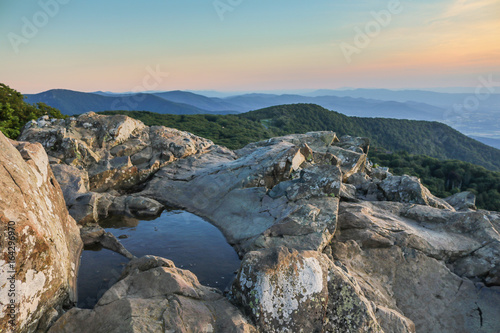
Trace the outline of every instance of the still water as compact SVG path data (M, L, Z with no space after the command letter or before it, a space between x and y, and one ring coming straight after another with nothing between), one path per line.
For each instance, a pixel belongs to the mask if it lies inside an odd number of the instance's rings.
M138 257L149 254L163 257L172 260L178 268L188 269L194 273L202 284L223 290L231 283L235 271L240 267L240 261L237 254L232 247L228 244L220 231L210 223L195 215L181 210L166 210L160 217L149 221L120 216L110 218L100 222L101 226L116 236L131 253ZM110 250L95 247L85 249L82 254L78 278L78 308L93 308L97 301L118 279L124 266L128 263L128 259Z

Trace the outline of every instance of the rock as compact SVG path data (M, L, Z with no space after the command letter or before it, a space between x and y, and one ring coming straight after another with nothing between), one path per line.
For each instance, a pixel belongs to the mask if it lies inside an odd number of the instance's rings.
M150 218L158 216L164 208L164 206L155 200L137 195L125 196L114 196L109 194L105 194L100 197L97 204L97 208L99 219L103 219L109 216L117 215L140 218Z
M76 301L76 277L82 245L76 223L68 213L61 189L50 168L47 155L40 144L10 141L0 132L0 186L3 190L0 195L1 245L5 251L0 261L0 269L3 282L0 291L0 300L5 310L0 315L0 327L11 332L34 332L38 326L45 328L57 313L61 312L63 306L69 305ZM15 297L10 296L7 278L12 270L16 272L14 277L15 283ZM6 307L11 299L15 300L15 318L10 318ZM15 266L10 266L11 259L8 255L7 248L16 246ZM7 243L7 235L12 238L13 245ZM14 325L9 324L10 319L14 319Z
M96 224L92 225L89 225L84 227L80 229L81 238L85 246L93 245L99 243L101 238L103 237L106 231L103 228Z
M363 174L357 174L353 175L345 181L355 185L357 189L357 195L360 199L372 201L393 201L407 203L411 203L446 209L454 210L454 208L444 200L438 198L431 194L429 190L423 186L418 178L406 175L400 176L394 176L387 172L375 168L370 172L375 178L370 178Z
M321 250L328 244L335 230L337 209L343 174L337 165L324 163L329 144L336 136L325 133L287 136L249 145L236 153L239 159L225 151L214 151L176 161L162 168L147 185L141 195L154 199L163 204L172 204L207 218L220 228L230 243L243 252L264 247L284 246L304 250ZM315 164L315 156L320 157L321 164ZM307 207L308 212L299 210L303 206ZM326 159L332 161L333 156Z
M83 194L89 191L89 181L87 172L79 169L74 166L63 164L52 164L51 167L55 177L63 190L64 198L68 205L71 205L79 195Z
M424 205L428 205L436 207L451 209L451 206L441 200L434 197L420 182L418 178L405 175L403 176L389 176L382 181L379 186L388 201L394 201L419 204Z
M411 329L413 321L417 331L430 332L494 332L500 330L500 325L493 314L498 312L500 294L493 288L473 284L472 280L492 281L498 276L500 241L494 216L477 212L458 212L425 206L391 202L370 202L346 203L340 204L338 228L331 246L331 257L341 263L350 276L354 277L369 301L374 303L377 309L383 309L376 312L382 327L386 330L398 331L394 327L406 327L403 331ZM400 318L389 325L384 320L393 317L394 313ZM482 319L479 315L478 307L481 311Z
M85 246L99 244L103 247L110 250L122 255L127 258L132 259L136 257L128 251L112 233L108 232L97 224L84 226L80 230L81 238Z
M474 194L470 192L466 191L465 192L461 192L453 195L444 199L447 203L454 207L457 210L465 210L470 209L475 210L477 209L475 205L476 198Z
M358 285L344 272L333 264L325 255L315 251L300 251L280 247L246 253L236 279L233 285L230 297L237 303L241 305L252 318L260 332L382 332L378 323L373 309L369 301L367 301Z
M389 172L389 168L383 167L378 167L376 168L372 168L370 172L370 177L383 181L384 180L388 177L393 175Z
M111 190L127 190L145 180L161 166L178 158L186 157L192 154L204 153L214 145L211 141L197 137L192 134L159 126L149 128L139 121L122 115L108 116L98 115L91 111L78 117L77 121L67 120L63 125L59 122L48 122L43 128L37 127L25 127L21 135L22 140L39 142L46 148L47 154L68 164L76 166L89 174L89 190L97 192L105 192ZM134 165L130 157L142 152L141 154L134 157Z
M132 260L122 274L121 280L111 287L102 297L93 310L73 308L62 316L48 331L52 333L69 332L118 332L122 333L133 332L241 332L249 333L257 331L236 308L218 292L213 289L200 285L195 275L188 271L176 268L172 262L162 258L150 256Z
M131 192L136 192L135 188L147 180L163 166L179 158L185 158L191 155L203 154L212 149L218 149L211 141L180 131L161 126L147 127L142 122L122 115L106 116L89 112L74 119L68 119L64 122L48 122L43 127L35 126L26 126L21 135L22 140L41 143L52 160L58 163L56 174L63 187L67 204L73 217L82 224L98 221L99 215L96 207L101 196L97 194L118 191L118 196ZM155 214L139 210L149 216ZM119 214L128 214L131 212L124 211ZM100 207L110 207L103 203ZM85 193L89 191L97 193Z
M120 242L114 235L109 232L106 232L100 237L99 242L103 247L118 253L124 256L129 259L132 259L136 257L128 251Z
M126 209L125 211L134 217L145 218L149 218L158 216L161 212L163 210L164 206L155 200L139 196L127 196L125 200ZM112 210L114 205L115 205L117 200L113 201Z
M249 315L256 327L252 326L233 305L212 289L200 285L191 273L177 269L171 261L155 257L133 259L124 272L120 281L107 292L93 310L71 309L51 327L51 332L95 331L126 332L158 331L367 332L499 332L497 316L500 302L500 213L470 210L470 197L457 195L445 201L435 197L414 177L393 175L385 168L373 167L367 158L370 143L366 138L338 137L332 131L289 135L250 144L235 152L188 133L159 126L149 127L123 116L104 116L88 113L77 119L26 127L21 135L42 142L51 156L64 190L70 212L83 223L82 236L86 244L97 242L127 255L117 239L92 223L108 216L123 216L133 227L139 217L151 217L160 213L164 205L179 207L206 218L219 228L244 260L231 289L230 298ZM47 328L58 317L48 310L40 327Z
M328 152L334 155L339 161L340 159L341 169L343 173L343 180L344 182L352 175L356 173L365 171L367 155L363 152L348 150L343 148L337 147L328 147Z
M232 294L236 302L242 305L255 322L259 330L263 332L296 332L300 331L313 332L321 331L328 297L327 282L327 262L316 252L309 252L301 253L281 247L255 252L249 252L244 258L233 287Z
M353 151L357 151L361 153L368 154L370 142L371 141L367 138L358 137L354 137L347 135L341 137L337 143L334 143L335 146L341 147L345 149Z
M340 188L340 192L339 194L340 198L346 201L357 201L356 192L356 188L354 185L350 184L346 184L342 183Z
M88 192L81 195L75 197L74 200L67 202L69 212L75 219L80 225L84 225L94 223L99 220L98 202L102 195L94 192Z

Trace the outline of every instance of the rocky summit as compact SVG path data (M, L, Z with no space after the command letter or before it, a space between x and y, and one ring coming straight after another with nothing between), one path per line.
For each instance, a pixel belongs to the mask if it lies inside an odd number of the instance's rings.
M30 123L23 129L19 142L2 141L2 181L6 190L0 196L1 219L19 221L18 233L34 231L18 243L22 254L31 259L18 279L25 293L24 332L227 332L500 332L500 213L476 210L472 193L462 193L444 200L434 196L414 177L393 175L386 169L373 167L368 160L369 142L366 138L338 137L332 132L316 132L273 138L233 151L191 134L159 126L150 127L125 116L108 116L88 113L75 118L60 120L41 119ZM135 258L112 236L98 226L99 220L111 215L156 216L166 206L175 206L204 217L220 229L243 260L228 293L202 286L191 272L177 268L171 260L150 256ZM84 244L97 242L131 258L118 282L103 295L94 309L63 308L71 299L71 289L81 245L73 217L77 221ZM38 274L44 274L43 284Z

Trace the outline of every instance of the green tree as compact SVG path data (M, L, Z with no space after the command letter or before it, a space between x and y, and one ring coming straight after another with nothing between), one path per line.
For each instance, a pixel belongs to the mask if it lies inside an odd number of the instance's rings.
M0 82L0 131L10 138L15 139L19 136L22 128L28 121L36 119L44 115L48 115L53 118L67 118L60 111L43 103L38 103L34 105L29 104L24 101L24 96L19 92Z

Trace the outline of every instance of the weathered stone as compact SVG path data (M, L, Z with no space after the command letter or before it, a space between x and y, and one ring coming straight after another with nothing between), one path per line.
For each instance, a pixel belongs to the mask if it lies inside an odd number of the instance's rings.
M63 190L64 198L68 205L72 204L76 198L76 197L89 191L89 184L88 176L87 172L80 170L76 167L64 164L52 164L51 167L56 178L58 182Z
M282 247L248 253L243 260L239 273L233 286L232 295L236 302L242 305L262 332L318 332L322 330L328 300L327 277L327 259L316 252L299 252Z
M153 198L161 203L183 207L199 215L206 217L220 228L230 243L245 252L252 249L282 245L298 249L321 250L329 242L335 229L335 218L342 179L342 175L337 165L325 164L315 165L314 160L308 161L315 152L312 147L328 148L319 136L298 135L284 137L250 145L237 152L241 157L237 159L223 151L214 151L203 155L177 161L161 169L148 184L142 195ZM309 203L319 209L319 213L299 217L290 215L300 207ZM293 141L302 146L296 146Z
M499 293L493 288L475 286L471 279L494 280L500 266L500 239L491 215L473 212L459 212L433 208L428 206L386 202L341 203L339 214L339 224L332 246L332 258L341 262L348 273L356 279L367 298L379 308L384 308L385 315L377 314L382 328L405 325L405 330L412 329L405 317L414 322L417 331L432 332L496 332L500 327L493 314L498 310ZM394 317L395 313L400 319L389 326L384 320Z
M149 218L154 217L159 215L163 209L164 206L155 200L139 196L122 196L120 197L115 197L112 202L108 209L108 214L115 215L126 215L141 218Z
M150 128L139 121L122 115L106 116L89 112L78 117L76 121L68 120L63 124L59 122L49 122L42 128L37 126L25 127L20 137L24 140L41 142L49 155L64 162L69 165L77 166L89 174L89 189L98 192L105 192L111 190L127 190L134 186L143 182L163 165L179 158L183 158L193 154L203 154L214 145L211 141L197 137L189 133L158 126ZM135 155L134 161L129 159Z
M355 186L350 184L346 184L342 183L340 188L340 192L339 195L341 199L348 201L355 201L357 200L356 195L356 188Z
M343 181L345 182L351 176L356 173L364 171L366 167L366 163L367 155L361 151L357 151L349 150L339 147L329 147L328 152L334 155L340 162L341 169L343 173Z
M0 287L0 303L3 309L0 315L0 329L12 332L35 332L41 318L50 319L49 313L61 311L63 305L68 305L75 301L76 277L82 245L76 223L68 214L61 189L51 170L46 153L40 144L35 144L10 141L0 132L0 186L2 190L0 197L1 248L5 250L0 260L0 269L2 280ZM11 300L15 301L15 318L11 318L7 307ZM15 286L15 297L9 294L9 286L12 282ZM15 253L9 254L8 249L16 247ZM8 279L12 271L16 272L12 280ZM8 323L13 319L13 324Z
M142 150L131 156L131 161L133 165L140 165L146 163L147 163L151 160L153 152L153 150L151 147L147 147Z
M128 251L112 233L106 232L103 228L96 224L92 224L81 227L80 232L81 238L85 246L99 244L103 247L110 250L122 255L127 258L132 259L136 257Z
M347 150L349 150L362 153L364 154L368 154L370 142L371 141L367 138L358 137L354 137L347 135L345 135L340 138L338 142L334 143L335 146L343 148Z
M325 255L315 251L299 251L281 247L246 253L231 292L230 296L236 303L241 305L252 318L261 332L381 332L372 308L359 287L347 274L333 264Z
M370 177L374 178L375 179L384 180L388 177L393 175L390 173L388 168L384 167L378 167L376 168L372 168L370 172Z
M172 262L158 257L148 256L130 261L120 280L107 291L92 310L74 308L62 316L50 329L50 333L71 332L91 333L104 331L117 333L138 332L242 332L249 333L257 331L233 305L214 289L202 286L191 272L176 268Z
M378 187L383 193L385 200L424 205L428 205L433 207L453 210L453 207L443 200L438 198L431 194L429 190L423 186L418 178L406 175L402 176L389 176L379 183Z
M65 185L71 211L83 221L91 222L107 216L122 214L126 220L133 216L155 216L165 204L181 207L206 218L218 226L245 259L232 288L233 299L249 313L260 331L347 332L413 332L418 331L458 332L462 331L495 332L499 330L494 314L498 312L500 276L499 214L493 212L455 211L451 205L435 197L414 177L393 175L383 168L372 168L366 157L370 143L364 138L343 137L339 140L333 132L317 132L290 135L250 144L235 153L189 133L158 126L149 128L126 117L109 117L88 113L75 121L55 122L24 129L23 135L39 139L52 156L54 163L66 162L84 171L83 176L69 166L58 167ZM51 330L75 331L89 321L88 331L102 329L112 332L166 331L253 331L234 307L218 294L195 283L195 277L176 268L170 261L158 257L132 260L117 284L101 299L94 310L72 309ZM81 233L86 242L98 242L111 248L121 243L106 236L104 230L84 228ZM40 327L47 327L56 318L48 310ZM84 172L90 175L88 188L102 193L86 192ZM226 304L219 309L215 304Z
M372 304L364 295L363 291L355 280L342 269L334 265L330 267L328 278L328 300L326 312L326 319L323 328L324 331L339 333L348 332L383 332L377 320ZM400 318L386 318L391 320L398 322ZM387 326L394 326L392 322Z
M477 208L475 204L476 200L476 198L474 194L470 192L466 191L465 192L461 192L453 195L444 199L447 203L454 207L457 210L465 210L469 209L476 210Z
M93 192L88 192L81 195L77 196L71 201L67 203L69 212L79 224L83 225L95 222L99 220L98 203L99 199L101 198L101 194Z

